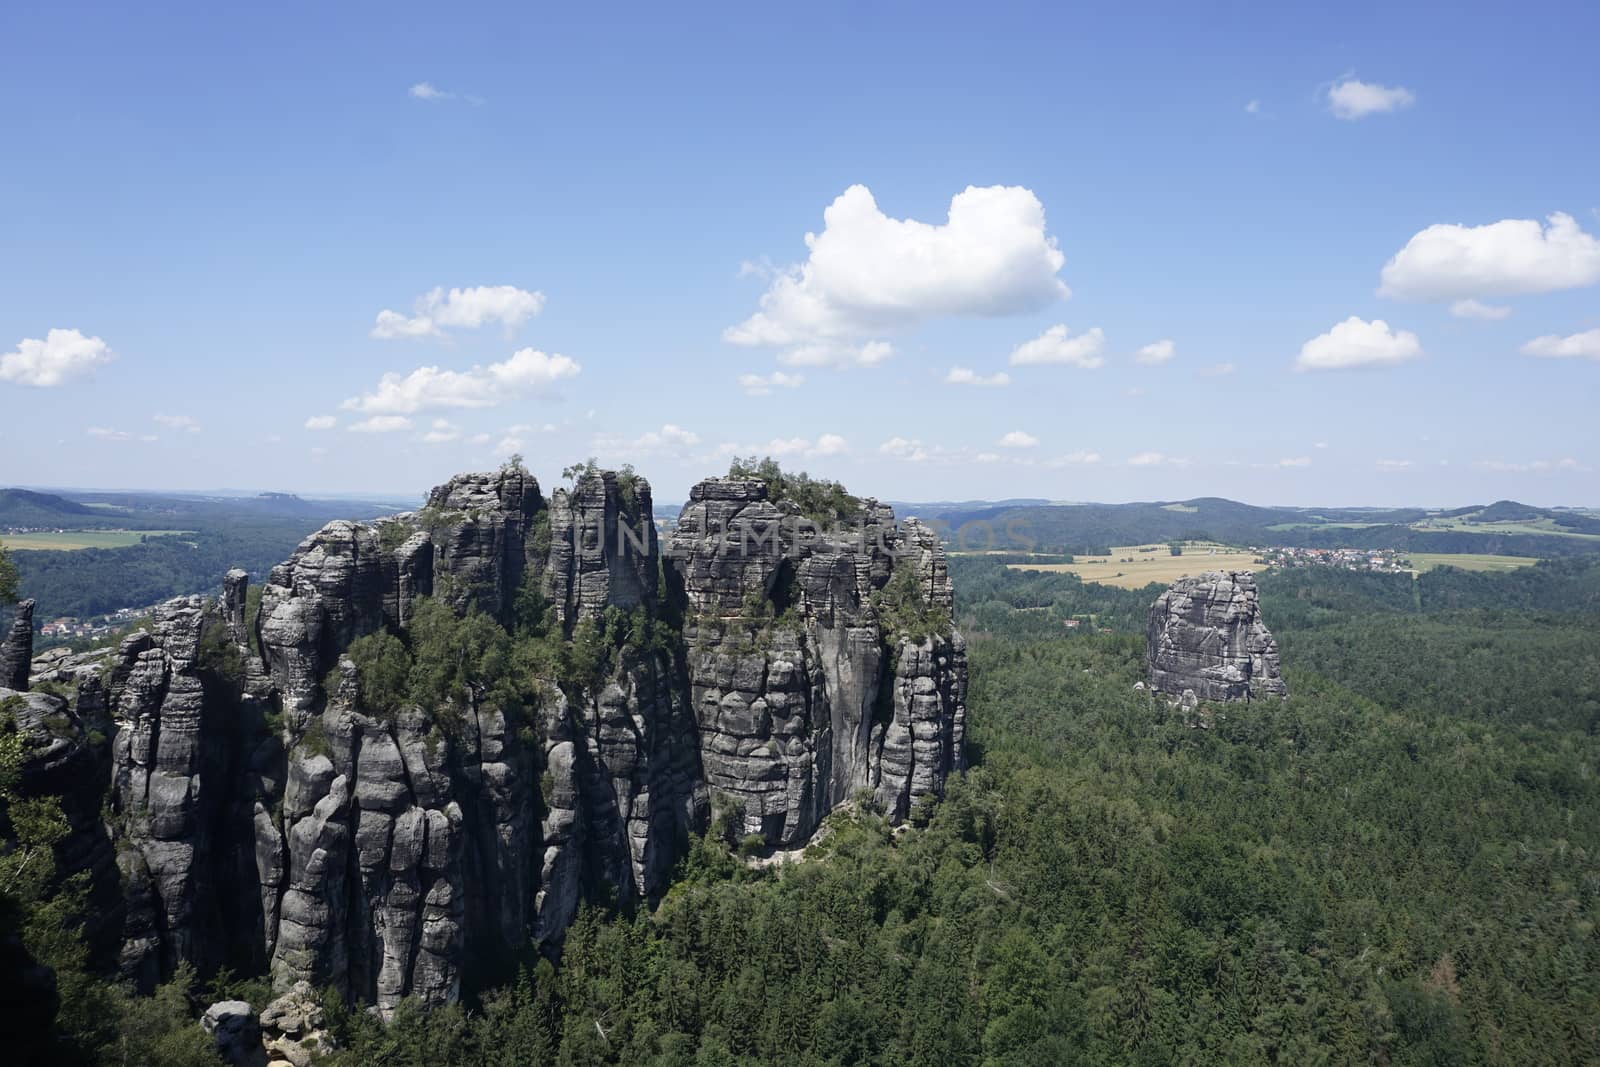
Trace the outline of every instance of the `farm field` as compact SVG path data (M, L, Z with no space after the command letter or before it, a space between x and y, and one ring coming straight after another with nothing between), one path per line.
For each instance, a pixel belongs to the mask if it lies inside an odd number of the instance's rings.
M183 530L82 530L72 531L13 534L0 534L0 542L6 549L19 551L38 550L66 551L93 548L120 548L138 544L145 538L194 532Z
M1536 558L1477 554L1418 553L1407 553L1415 572L1422 573L1441 566L1452 566L1466 571L1483 572L1505 572L1532 565L1540 561Z
M1436 517L1413 523L1410 528L1421 531L1443 531L1477 533L1521 534L1565 537L1591 541L1600 541L1600 535L1577 532L1561 526L1552 519L1544 518L1496 522L1468 522L1465 517Z
M1035 564L1009 564L1011 569L1052 573L1073 573L1085 582L1093 582L1127 589L1140 588L1151 583L1170 583L1178 578L1211 570L1266 570L1254 553L1226 546L1207 543L1185 543L1183 556L1171 556L1166 544L1154 544L1114 547L1109 556L1079 556L1073 563Z

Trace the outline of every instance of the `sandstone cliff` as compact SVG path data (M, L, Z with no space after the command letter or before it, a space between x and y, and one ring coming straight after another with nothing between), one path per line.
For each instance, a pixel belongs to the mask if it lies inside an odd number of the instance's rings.
M434 1004L456 998L464 981L493 978L531 944L553 949L586 897L628 906L658 897L689 840L725 811L733 828L775 847L801 844L841 801L868 795L898 820L961 768L967 667L941 548L931 531L866 500L826 531L760 481L713 479L697 485L668 545L658 540L649 485L635 475L589 469L547 499L522 469L452 478L418 512L366 524L330 522L266 577L255 609L246 574L230 572L221 599L179 598L101 661L52 655L43 675L79 694L59 708L73 741L53 759L89 761L81 782L108 781L108 824L100 825L101 791L79 785L77 867L124 891L105 936L125 975L147 988L182 962L270 975L280 990L328 984L389 1014L408 995Z
M1281 676L1276 642L1261 617L1257 587L1252 572L1210 572L1178 580L1151 605L1147 626L1147 665L1151 689L1179 697L1188 689L1201 701L1239 701L1288 695Z

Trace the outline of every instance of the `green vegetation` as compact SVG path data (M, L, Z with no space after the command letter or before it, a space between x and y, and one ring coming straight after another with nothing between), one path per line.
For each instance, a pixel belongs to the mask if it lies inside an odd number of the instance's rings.
M1424 572L1446 566L1472 571L1505 571L1533 565L1537 559L1527 557L1461 553L1429 553L1415 552L1408 555L1414 570Z
M823 525L841 522L857 516L860 511L860 500L848 493L840 482L811 478L806 472L792 473L783 471L777 461L769 457L759 459L751 456L746 458L735 458L730 465L728 477L759 480L766 484L769 499L775 502L786 501L793 505L801 516Z
M835 814L802 862L756 867L726 805L689 849L665 898L649 912L587 907L568 933L559 967L528 953L514 981L467 1003L424 1013L408 1002L389 1026L330 1001L328 1019L342 1046L325 1063L427 1065L957 1065L1241 1063L1531 1064L1600 1061L1600 780L1600 562L1566 559L1494 574L1445 567L1413 577L1303 568L1262 576L1263 610L1281 645L1292 699L1229 707L1200 730L1133 685L1142 677L1144 612L1156 592L1084 584L1071 574L1021 573L983 556L951 562L970 642L969 771L938 804L918 809L916 830L895 832L867 806ZM364 686L369 672L428 700L523 699L518 680L552 668L571 685L596 677L619 651L671 640L648 615L616 611L563 639L532 584L520 591L514 631L424 600L406 640L373 638L360 650ZM0 728L0 798L8 815L0 881L36 958L62 962L64 1010L58 1028L86 1062L203 1063L186 973L151 1000L129 1001L73 963L74 914L15 866L29 849L42 857L65 822L9 793L22 749ZM901 577L882 591L885 615L924 617L919 591Z
M896 567L889 579L881 589L874 591L873 601L880 618L892 641L898 638L919 642L931 635L948 631L951 623L948 613L929 604L924 594L916 572L909 566Z
M108 549L121 548L139 544L156 537L192 537L195 531L189 530L64 530L56 532L46 532L0 535L5 547L17 551L59 550L74 551L92 548Z
M115 511L60 500L60 506L75 509L57 516L51 525L75 527L79 532L20 536L54 541L17 553L14 563L20 574L21 594L38 600L37 616L42 622L61 616L91 618L129 607L144 607L174 596L219 589L226 570L238 565L259 579L287 557L304 538L332 519L369 517L387 509L351 502L314 502L275 496L222 501L118 493L102 503L115 506ZM34 516L39 506L33 503L4 508L20 491L0 491L0 524ZM14 535L3 535L9 545Z
M7 604L14 603L18 598L19 575L4 546L0 543L0 604Z
M1133 635L1042 641L989 633L973 643L972 731L978 766L930 812L924 829L897 837L874 814L840 815L803 863L753 871L716 832L696 842L675 886L652 915L626 919L587 909L569 933L560 968L541 964L476 1008L404 1014L386 1031L350 1015L337 1062L634 1064L1521 1063L1593 1061L1600 1048L1593 1002L1600 989L1592 858L1600 844L1600 787L1572 768L1595 765L1600 743L1583 731L1495 722L1471 707L1442 710L1403 698L1368 700L1335 676L1291 669L1292 700L1240 709L1197 731L1131 685L1141 674L1142 645ZM1466 661L1463 692L1499 665ZM1559 708L1586 681L1539 695Z

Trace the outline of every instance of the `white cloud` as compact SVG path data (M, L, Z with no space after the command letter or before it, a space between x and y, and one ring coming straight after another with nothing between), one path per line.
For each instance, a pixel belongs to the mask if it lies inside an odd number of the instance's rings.
M967 385L985 387L997 387L1009 385L1010 381L1009 375L1001 371L988 376L983 376L968 368L956 366L950 369L943 380L948 384Z
M366 433L387 433L412 429L412 419L399 415L375 415L365 420L351 424L348 428L349 432Z
M323 431L333 429L337 423L337 417L333 415L319 415L306 418L304 425L305 429L311 431Z
M1200 369L1199 373L1203 376L1213 377L1231 375L1236 371L1236 366L1231 362L1223 362Z
M1488 296L1539 293L1586 286L1600 282L1600 240L1582 230L1573 216L1558 212L1550 215L1544 227L1536 219L1509 219L1474 227L1452 224L1435 224L1415 234L1383 267L1379 292L1381 296L1428 301L1461 300Z
M1587 472L1591 469L1574 458L1568 457L1557 460L1537 460L1526 462L1509 462L1497 460L1482 460L1475 464L1478 468L1498 472L1538 473L1551 472Z
M981 464L989 464L1001 461L1003 457L997 453L991 452L980 452L973 457L975 462Z
M941 316L995 317L1038 310L1070 294L1057 275L1065 260L1054 238L1047 235L1044 208L1032 191L1021 187L969 187L951 199L947 221L937 224L885 216L866 185L852 185L824 210L824 230L804 236L810 254L804 262L778 271L754 315L724 331L724 340L739 345L790 346L848 342Z
M894 356L894 349L890 343L880 340L868 342L861 346L828 342L823 342L800 345L781 353L778 358L780 363L793 366L832 367L836 368L875 366Z
M178 415L158 414L152 417L157 423L174 430L190 433L198 433L203 429L194 418L186 415Z
M748 395L757 396L769 395L776 388L796 388L803 384L805 379L803 375L786 373L782 371L775 371L769 375L743 374L738 377L738 384Z
M1098 326L1076 337L1068 337L1068 327L1062 323L1049 328L1038 337L1019 345L1010 355L1010 364L1014 366L1050 364L1055 365L1071 365L1091 370L1104 364L1104 359L1100 354L1104 345L1104 333Z
M1399 471L1408 469L1414 467L1414 461L1407 459L1393 459L1385 458L1376 460L1376 465L1380 470L1387 471Z
M1130 466L1155 466L1166 465L1183 467L1189 465L1190 460L1183 458L1170 456L1158 451L1145 451L1131 457L1125 462Z
M378 314L371 335L381 339L439 337L445 328L478 328L488 323L499 322L510 331L541 312L545 302L543 292L523 290L509 285L444 289L439 286L416 299L412 317L387 309Z
M1302 468L1309 467L1312 462L1310 457L1291 457L1280 459L1275 465L1280 468Z
M1248 114L1257 115L1261 114L1262 108L1261 102L1256 99L1252 99L1246 104L1244 109Z
M835 455L848 451L848 442L843 436L835 434L822 434L817 440L811 454L820 456Z
M480 105L484 103L483 98L473 94L442 90L430 82L424 81L411 85L408 90L408 95L415 99L432 102L440 102L458 100L463 100L469 104Z
M1296 366L1301 370L1330 370L1393 365L1419 357L1423 353L1417 335L1408 331L1393 331L1385 321L1380 319L1369 322L1353 316L1302 345Z
M423 442L429 444L443 444L453 442L459 439L461 435L459 427L444 419L435 419L429 432L423 435Z
M78 329L50 329L44 339L25 338L19 342L16 350L0 356L0 380L35 387L54 387L87 374L94 368L115 358L114 354L100 337L85 337Z
M1101 454L1093 451L1080 450L1045 461L1045 466L1055 468L1070 466L1089 465L1101 462L1102 458Z
M581 371L581 365L564 355L552 355L530 348L517 351L505 361L481 366L477 365L464 372L442 370L436 366L420 367L404 376L392 372L383 376L374 392L347 399L340 407L369 414L412 414L424 410L491 407L515 399L521 394L547 392L559 381L577 376Z
M1143 364L1160 364L1171 360L1175 355L1175 343L1169 339L1164 339L1143 346L1137 350L1135 357L1136 361Z
M896 436L887 440L880 445L878 451L885 455L910 462L923 462L929 458L929 453L920 440L910 439Z
M1521 347L1521 352L1526 355L1550 358L1584 358L1600 360L1600 328L1564 337L1559 335L1544 335L1529 341Z
M1401 87L1388 87L1373 83L1365 83L1350 76L1329 87L1325 98L1334 117L1345 120L1355 120L1374 114L1392 112L1413 105L1416 96L1408 89Z
M1508 306L1487 304L1474 299L1456 300L1450 307L1450 314L1456 318L1491 320L1503 320L1511 314L1512 309Z
M998 447L1017 449L1023 449L1036 447L1040 443L1038 438L1024 431L1014 430L1003 435L997 442Z
M86 429L86 435L104 440L119 441L131 441L135 440L147 443L159 441L159 436L154 434L137 434L109 427L91 426Z
M635 438L627 438L613 434L596 434L593 446L601 453L608 456L634 456L659 452L681 452L698 444L701 438L695 433L674 424L665 424L658 430L647 431ZM530 431L532 427L512 427L506 432L518 435Z

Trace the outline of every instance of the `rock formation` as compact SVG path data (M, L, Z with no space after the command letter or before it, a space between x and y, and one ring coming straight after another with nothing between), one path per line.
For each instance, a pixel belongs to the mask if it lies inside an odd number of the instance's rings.
M939 542L927 528L913 522L898 530L889 509L868 499L832 533L770 500L763 481L712 479L695 486L674 532L672 554L686 596L689 679L706 783L715 794L737 803L744 833L760 835L767 844L790 847L807 839L826 812L865 789L895 819L906 815L913 798L941 793L946 774L959 768L965 717L965 643L947 624L952 595ZM877 596L897 569L906 569L928 610L947 613L937 633L911 634L885 626Z
M1147 626L1147 667L1151 689L1173 696L1182 696L1188 689L1200 701L1245 701L1267 697L1285 697L1288 691L1281 677L1276 643L1261 618L1257 588L1251 571L1210 572L1178 580L1150 608Z
M436 1004L457 997L464 981L499 976L531 942L553 951L584 898L645 905L663 893L689 838L717 823L776 848L802 844L834 806L867 795L898 821L961 768L967 667L940 543L930 530L867 499L824 529L758 480L713 479L697 485L668 546L657 539L649 484L631 473L587 470L547 500L525 470L459 476L430 493L423 509L370 524L333 522L311 536L266 578L253 616L245 572L228 573L220 600L181 597L162 606L148 627L97 658L51 654L43 676L76 688L78 733L103 733L101 770L83 780L109 781L110 840L99 837L100 882L127 887L110 936L124 975L147 989L181 962L270 976L279 991L331 986L388 1016L405 996ZM386 641L404 657L443 619L500 673L488 681L449 679L420 690L415 669L398 696L356 662ZM101 799L92 788L82 798L91 824Z
M29 599L22 601L15 606L12 624L4 642L0 644L0 686L17 691L28 690L33 641L33 618L35 601Z

